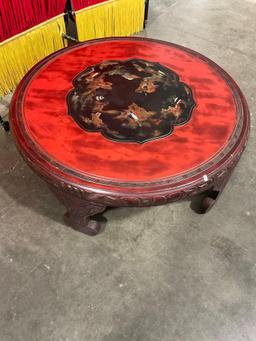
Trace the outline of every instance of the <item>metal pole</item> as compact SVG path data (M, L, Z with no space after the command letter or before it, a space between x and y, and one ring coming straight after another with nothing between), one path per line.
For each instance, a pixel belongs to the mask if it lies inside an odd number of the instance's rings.
M149 6L149 0L145 0L145 7L144 22L144 27L145 29L148 20Z

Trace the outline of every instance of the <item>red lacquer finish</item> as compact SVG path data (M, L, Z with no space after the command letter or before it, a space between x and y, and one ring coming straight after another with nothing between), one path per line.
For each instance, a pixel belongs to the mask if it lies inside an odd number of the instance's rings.
M140 204L146 205L154 202L154 196L159 196L155 203L167 201L162 198L170 193L169 199L173 200L179 191L198 192L210 185L211 181L222 172L235 165L241 154L247 140L249 127L249 114L245 99L235 82L217 65L202 55L178 45L144 38L114 38L90 41L71 48L65 49L50 56L34 67L23 80L17 90L12 102L11 119L14 136L18 146L25 158L33 168L49 182L55 184L60 180L62 184L90 193L102 193L125 198L137 196L147 198ZM105 137L99 132L92 132L82 129L68 113L67 96L74 88L72 81L82 72L91 66L110 60L121 60L140 59L160 64L178 75L180 81L191 89L195 103L190 119L183 124L176 126L170 135L151 140L144 143L114 141ZM125 203L135 205L141 203L135 200Z
M26 89L23 99L22 112L28 134L34 143L53 160L62 166L93 176L102 177L119 181L152 181L186 172L208 161L225 146L233 134L237 124L237 110L232 91L225 80L210 66L199 58L175 47L153 42L141 41L117 40L82 46L78 48L65 51L45 64L35 73ZM168 137L143 144L131 143L120 143L109 141L98 133L87 133L80 128L67 113L66 97L72 86L72 79L85 68L103 60L116 59L126 59L131 57L142 58L153 61L158 61L178 73L182 81L190 85L193 92L196 104L191 120L187 125L176 128L174 133Z

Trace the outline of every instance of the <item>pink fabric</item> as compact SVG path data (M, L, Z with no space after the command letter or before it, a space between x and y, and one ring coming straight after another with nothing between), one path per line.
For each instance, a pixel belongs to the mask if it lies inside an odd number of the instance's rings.
M0 0L0 41L6 40L10 37L22 32L51 18L64 12L66 0Z
M108 0L72 0L72 3L74 11L77 11L83 8L84 8L100 3L107 1Z

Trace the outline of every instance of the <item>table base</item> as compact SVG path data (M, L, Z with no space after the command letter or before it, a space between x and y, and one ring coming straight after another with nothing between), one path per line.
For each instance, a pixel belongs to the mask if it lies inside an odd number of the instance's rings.
M95 202L87 198L81 197L74 195L73 191L69 192L64 190L61 188L53 186L49 184L49 187L59 201L66 207L67 211L64 216L64 221L74 229L85 234L92 236L99 234L102 230L102 223L94 218L95 216L104 212L110 205L98 202L100 198ZM232 173L233 169L230 169L222 175L218 177L214 182L210 183L208 188L200 193L195 195L192 191L187 193L189 194L180 199L190 199L192 202L191 207L196 213L201 214L207 213L216 203L229 180ZM118 205L118 203L112 206L113 207L135 206L127 202L127 205L122 204ZM173 202L179 200L176 196L173 198L169 197L167 202ZM152 206L153 204L138 205L137 206Z

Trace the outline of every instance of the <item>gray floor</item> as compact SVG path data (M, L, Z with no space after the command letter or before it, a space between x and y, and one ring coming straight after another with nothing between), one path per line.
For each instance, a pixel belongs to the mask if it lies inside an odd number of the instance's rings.
M23 162L16 150L10 135L0 132L1 185L0 192L0 341L65 341L217 341L256 340L256 172L255 142L256 138L255 116L256 102L255 89L256 31L256 0L250 0L151 0L151 19L146 30L142 35L172 41L199 51L217 62L235 78L248 99L252 115L252 128L248 147L229 184L215 208L205 216L197 215L190 210L188 201L147 209L120 209L108 211L106 215L109 221L105 233L93 238L77 233L63 224L61 218L64 210L48 190L45 185ZM0 102L1 113L6 112L9 96Z

